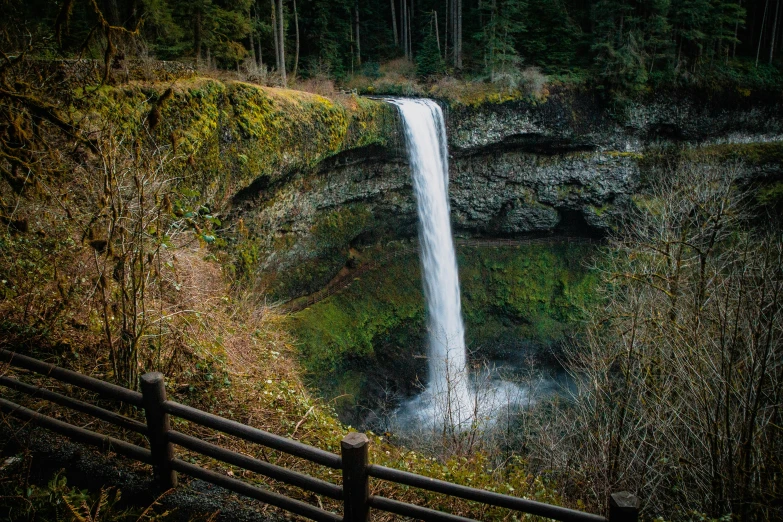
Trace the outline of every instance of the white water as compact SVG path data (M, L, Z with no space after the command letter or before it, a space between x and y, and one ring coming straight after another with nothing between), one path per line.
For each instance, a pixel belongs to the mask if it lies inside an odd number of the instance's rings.
M422 99L393 99L389 101L398 107L403 121L408 155L411 167L420 228L419 237L425 296L428 314L428 382L424 392L402 408L401 415L422 426L450 427L459 431L472 425L477 421L490 418L499 405L510 403L514 387L505 383L496 383L488 387L471 384L467 362L457 265L451 229L448 193L448 154L446 133L442 111L434 101Z

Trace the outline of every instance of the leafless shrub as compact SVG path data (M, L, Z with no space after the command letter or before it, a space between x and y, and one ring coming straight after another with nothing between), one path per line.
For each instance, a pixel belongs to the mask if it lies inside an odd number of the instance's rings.
M679 519L700 511L715 517L730 513L743 520L771 520L779 517L783 451L780 423L783 410L783 239L779 231L748 231L743 211L745 203L735 187L739 165L686 165L673 172L662 172L639 203L639 211L629 216L621 235L613 240L600 265L606 308L592 312L586 344L570 352L572 368L579 385L573 400L554 409L533 451L539 466L556 470L559 480L572 492L589 491L595 504L604 506L610 492L627 489L638 494L648 515Z
M403 58L399 58L380 64L380 71L382 75L395 76L411 79L416 79L416 66L414 62Z
M548 82L548 79L546 75L542 73L538 67L528 67L521 71L521 77L522 83L527 91L531 94L537 97L541 97L544 93L544 89Z
M307 79L298 81L291 87L297 90L305 91L323 96L334 97L337 93L334 82L334 81L324 76L320 76L311 77Z

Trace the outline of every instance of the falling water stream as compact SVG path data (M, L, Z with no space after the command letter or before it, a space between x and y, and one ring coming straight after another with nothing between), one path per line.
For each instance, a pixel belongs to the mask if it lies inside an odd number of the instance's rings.
M478 384L468 371L457 264L451 228L448 192L448 153L446 132L442 110L434 101L423 99L389 99L398 108L403 121L406 145L411 168L420 227L419 238L425 297L428 311L428 380L424 392L401 407L400 416L419 425L438 426L448 425L459 430L483 418L489 418L500 403L509 404L515 387L507 383L495 382L488 386Z

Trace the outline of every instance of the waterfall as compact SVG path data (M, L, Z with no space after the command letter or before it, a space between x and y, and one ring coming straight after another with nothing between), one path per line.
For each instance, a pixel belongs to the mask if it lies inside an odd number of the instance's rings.
M443 422L456 427L472 419L476 410L474 397L469 384L457 265L451 227L448 194L448 153L446 133L442 111L434 101L422 99L393 99L389 101L397 106L403 120L407 151L411 168L420 227L419 239L424 287L428 316L428 383L421 400L428 401L428 405L419 404L418 408L439 424Z
M420 228L419 237L422 271L428 318L428 379L424 392L400 407L397 418L409 428L424 430L431 429L457 431L493 425L499 412L507 410L526 396L526 392L510 383L498 380L490 371L480 372L472 378L468 371L457 264L451 228L448 192L448 146L443 114L439 106L433 101L424 99L387 99L397 106L403 122L406 146L411 170Z

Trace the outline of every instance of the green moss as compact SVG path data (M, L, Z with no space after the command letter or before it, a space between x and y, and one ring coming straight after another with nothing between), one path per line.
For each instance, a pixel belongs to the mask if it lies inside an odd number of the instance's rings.
M763 166L771 164L783 164L783 141L763 143L744 143L709 145L696 147L668 147L650 151L641 160L640 165L643 169L668 164L674 161L681 160L695 162L725 162L738 161L753 166Z
M266 271L263 275L266 285L268 296L274 300L284 300L293 295L303 295L312 293L327 285L334 275L345 265L348 258L348 253L338 249L331 249L320 252L314 257L299 263L292 269L281 272Z
M467 327L467 343L473 347L516 338L524 338L546 344L558 339L579 320L583 309L594 302L595 277L582 264L591 252L591 247L564 244L547 246L537 245L508 248L461 248L458 253L462 291L463 311ZM305 368L313 374L340 372L352 361L374 357L379 346L412 354L415 348L404 345L395 345L394 341L422 337L425 327L425 312L418 255L410 254L391 261L378 270L365 275L345 290L289 318L288 326L298 339Z
M469 345L485 345L511 338L526 338L534 342L546 344L557 340L580 319L582 311L594 301L595 278L583 265L592 248L579 245L557 244L548 246L534 245L512 248L465 248L459 251L460 274L463 296L463 311L467 326L467 341Z
M637 152L615 151L609 151L604 154L609 155L607 156L614 158L629 158L639 160L643 159L644 155L641 153Z
M300 343L300 349L305 368L314 373L338 371L344 358L373 356L375 342L381 339L406 320L414 319L421 327L424 323L424 304L417 257L412 254L390 262L377 272L368 273L342 292L294 315L289 320L289 329L294 332Z
M758 192L757 199L760 204L767 206L774 206L778 207L783 206L783 181L779 181L768 185L770 186L765 187Z
M201 191L210 202L221 204L254 181L265 178L270 184L295 169L312 168L325 158L351 148L373 145L385 145L397 135L397 114L391 105L375 100L348 97L332 100L306 92L262 87L240 82L223 82L211 79L193 78L173 85L173 96L160 106L160 124L155 127L154 134L159 144L171 143L176 165L171 165L191 182L200 184ZM83 107L76 108L98 124L109 120L132 140L143 138L146 132L145 119L170 84L128 85L120 88L103 87L90 93Z
M319 216L311 228L312 242L312 250L319 252L335 248L341 248L348 244L372 223L374 215L367 205L357 203Z
M694 149L686 149L684 156L689 159L696 160L742 161L751 165L761 166L773 163L783 163L783 142L771 142L765 143L727 144L706 146Z

